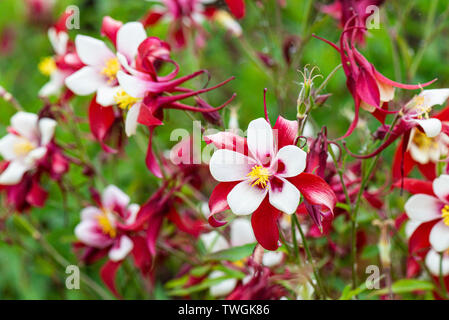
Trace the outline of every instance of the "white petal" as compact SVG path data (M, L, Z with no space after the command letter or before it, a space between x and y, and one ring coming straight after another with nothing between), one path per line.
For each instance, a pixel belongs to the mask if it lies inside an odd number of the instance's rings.
M274 152L274 145L273 130L266 120L262 118L260 118L250 122L248 127L247 134L247 138L248 148L257 159L263 164L269 163Z
M125 24L118 30L117 35L117 51L123 54L127 57L129 61L133 61L137 53L137 50L139 46L147 37L145 30L141 22L130 22Z
M104 207L113 210L117 204L122 209L126 208L130 201L130 199L128 195L124 193L124 192L114 185L108 185L104 190L102 194L102 203Z
M449 247L449 226L448 226L442 221L441 221L436 224L435 225L432 229L429 236L429 241L431 245L436 251L441 252L446 251Z
M203 243L207 253L213 253L219 251L224 250L229 248L229 245L225 238L222 235L216 231L210 231L212 232L201 234L200 238Z
M80 59L85 65L101 67L105 64L107 60L115 57L115 55L106 45L103 41L88 36L80 35L76 35L75 41L77 53Z
M419 96L424 97L424 103L423 107L427 108L436 105L442 105L448 99L449 95L449 89L432 89L430 90L423 90L419 95Z
M120 85L125 92L132 97L139 98L143 98L148 91L147 81L136 76L132 76L127 74L120 70L117 73L117 79Z
M38 94L40 98L41 97L47 97L59 93L64 84L66 73L60 72L59 70L55 70L51 75L50 77L50 81L45 84L40 90Z
M409 144L409 151L412 158L417 162L421 164L427 164L429 161L430 160L429 153L423 150L416 145L413 142Z
M23 160L24 164L30 167L33 167L35 164L37 160L39 160L45 156L47 152L47 148L45 147L41 147L34 149L27 154Z
M229 294L233 291L237 284L237 280L230 278L232 279L227 279L222 281L217 284L211 286L210 288L210 292L211 296L216 297L221 297L225 296ZM210 279L214 279L219 278L225 276L225 273L219 270L214 270L209 276Z
M28 169L29 171L29 167L17 161L12 161L8 166L0 175L0 185L12 185L16 184L20 182L24 174Z
M270 183L269 194L269 202L276 208L283 212L289 214L293 214L296 210L299 204L300 196L300 192L293 184L282 178L277 178L282 181L282 186L277 186L272 182Z
M395 89L396 88L390 85L386 84L385 84L376 80L376 81L378 85L380 96L380 101L383 102L388 102L394 99Z
M273 172L277 172L277 175L283 177L294 177L303 172L306 166L306 161L307 153L296 146L292 145L287 145L280 149L276 155L276 159L282 162L280 165L278 161L273 161L273 166L278 166L271 171ZM277 171L281 169L283 171Z
M423 130L427 137L431 138L435 137L439 135L442 129L442 124L440 120L435 118L432 118L428 119L418 120L414 120Z
M263 265L267 266L268 267L273 267L280 264L282 262L284 255L285 254L281 251L268 251L264 253L262 261Z
M22 136L33 142L37 140L38 134L38 117L35 113L24 112L20 111L13 115L10 121L12 128Z
M0 153L5 160L12 160L17 158L17 155L14 150L14 146L18 143L24 140L20 137L14 134L7 134L7 135L0 139Z
M107 81L103 75L96 69L90 66L86 66L71 75L66 78L65 83L68 88L76 94L81 96L93 94L99 88L107 85Z
M53 49L57 55L62 55L66 53L67 45L69 38L68 34L67 33L62 31L58 32L56 30L54 27L50 27L48 31L48 36Z
M436 194L438 198L447 204L449 204L449 175L441 175L433 181L433 190L435 194Z
M96 219L96 217L102 214L102 212L99 208L91 206L89 206L81 210L81 220L89 220Z
M440 272L440 267L441 257L439 253L434 250L431 249L426 256L425 261L426 265L434 276L439 276ZM443 276L445 276L449 274L449 258L447 255L443 255L441 266L441 272Z
M417 228L422 224L422 222L414 220L410 220L406 222L405 229L406 238L409 239Z
M138 123L138 118L140 113L141 103L135 103L129 110L126 115L125 126L125 131L127 136L129 137L135 134L137 129Z
M120 261L122 260L132 251L133 247L133 243L131 239L125 235L122 235L119 240L118 245L114 245L110 250L109 252L109 256L110 260L115 261Z
M127 217L125 223L127 224L125 225L130 225L134 223L136 219L138 213L140 209L140 206L137 204L133 203L128 206L128 208L129 216Z
M247 215L252 213L258 208L265 197L267 192L267 188L261 189L258 186L252 187L250 181L242 181L233 188L229 193L227 197L227 201L230 208L233 213L237 215Z
M41 118L39 121L39 128L41 136L41 145L44 146L48 144L51 140L53 138L57 122L55 120L48 118Z
M230 234L231 246L240 246L256 242L256 241L250 221L246 219L242 218L237 218L232 221L230 225Z
M105 107L113 105L116 103L114 96L121 90L121 86L115 86L113 87L105 85L107 86L103 86L99 87L97 91L96 102L101 105Z
M217 181L225 182L232 181L240 181L246 179L248 174L256 163L254 160L240 153L225 149L221 149L216 151L215 151L210 160L209 166L211 174Z
M440 211L441 211L442 204L440 200L432 196L424 194L416 194L409 198L405 205L405 209L406 213L410 219L422 222L430 221L439 218L441 215Z
M97 221L92 219L88 219L80 222L75 228L75 234L78 239L85 244L92 247L99 248L104 248L110 245L114 241L106 235L102 233L98 227Z

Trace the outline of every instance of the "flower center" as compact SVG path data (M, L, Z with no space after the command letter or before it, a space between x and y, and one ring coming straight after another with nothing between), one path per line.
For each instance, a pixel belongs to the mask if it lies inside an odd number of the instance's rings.
M22 139L22 140L13 145L13 150L16 155L20 157L26 155L35 148L34 144L32 144L29 140L25 139Z
M429 113L431 112L432 108L430 107L426 107L425 104L425 98L421 96L416 96L411 102L411 109L416 110L418 118L421 119L426 118L424 119L428 119L429 117Z
M117 73L120 69L120 63L117 57L115 57L107 60L104 67L101 72L102 74L109 78L107 83L111 83L116 79L116 75Z
M268 169L258 165L257 165L252 168L251 172L246 175L250 178L253 187L257 185L263 188L265 188L269 179L270 175Z
M415 130L414 133L412 141L419 149L426 150L432 149L438 147L438 143L435 138L430 138L424 133L418 130Z
M135 98L129 95L123 90L119 90L114 97L114 99L118 106L122 109L128 109L140 100L140 98Z
M50 76L57 68L55 61L53 58L54 57L46 57L41 60L42 61L38 64L38 68L39 70L43 75Z
M109 235L109 237L114 238L116 237L117 233L115 228L110 218L110 212L104 209L102 209L102 214L97 217L97 219L98 223L104 234Z
M443 221L448 227L449 225L449 205L446 204L441 210L441 214L443 219Z

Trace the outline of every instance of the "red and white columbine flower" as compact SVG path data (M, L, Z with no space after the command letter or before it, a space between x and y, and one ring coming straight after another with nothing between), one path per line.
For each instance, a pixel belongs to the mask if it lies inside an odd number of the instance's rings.
M297 121L289 121L279 117L273 129L267 120L262 118L254 120L249 124L246 139L229 132L223 132L205 137L206 143L212 143L220 149L213 154L209 165L212 176L221 183L214 190L209 201L210 211L209 222L214 226L219 226L225 224L214 219L214 215L229 208L235 215L247 215L252 214L252 226L257 240L265 248L269 250L277 250L279 234L277 223L281 212L293 214L299 205L301 193L309 204L323 206L332 211L336 202L335 195L325 181L315 175L303 172L306 166L306 153L295 145L298 128Z
M75 52L75 48L73 43L69 38L66 25L67 18L70 17L71 13L64 13L55 25L49 28L48 33L48 37L54 51L54 56L44 58L39 64L39 69L41 73L50 77L50 80L40 89L39 94L40 97L47 97L59 93L64 86L66 78L73 73L83 67L83 64Z
M109 185L103 192L101 199L98 199L97 207L89 206L82 210L81 215L81 221L75 229L75 234L80 241L86 245L93 248L102 249L109 248L108 254L110 261L121 261L133 250L133 242L120 227L120 225L130 225L134 223L138 212L140 208L138 204L130 204L130 197L114 185Z
M429 241L434 250L441 252L446 251L449 247L449 175L442 175L435 179L432 184L433 188L433 194L429 194L429 192L416 194L409 198L405 205L405 209L406 213L413 223L421 223L432 222L434 223L429 234ZM419 232L420 228L417 228L414 232Z
M449 89L435 89L431 90L425 90L411 100L403 109L403 117L399 126L402 130L403 137L401 142L397 148L393 163L393 179L402 179L402 175L407 176L412 170L416 166L427 179L432 180L436 178L436 170L437 162L449 154L449 108L445 108L435 115L429 116L433 106L439 104L443 104L449 96Z
M247 133L247 140L249 151L248 155L225 149L218 150L213 155L210 161L210 170L212 175L217 181L224 182L240 181L231 191L227 197L228 204L233 212L238 215L247 215L252 213L257 209L268 193L270 204L279 210L288 214L293 214L299 205L300 193L296 187L286 179L297 176L305 170L307 153L293 145L287 145L278 150L274 141L273 130L265 119L260 118L250 122Z
M78 35L75 40L76 50L79 57L86 66L68 77L65 82L68 88L78 95L89 95L95 92L97 93L96 98L97 103L103 106L115 105L116 101L114 97L121 91L116 77L118 72L129 65L135 66L135 59L139 46L147 37L144 27L140 22L130 22L123 25L119 22L107 17L104 18L102 32L112 38L116 49L116 53L110 50L106 44L102 41L88 36Z
M49 118L39 118L36 114L25 112L17 112L11 119L11 124L8 130L9 133L0 140L0 153L7 162L7 167L0 175L0 185L13 185L19 183L26 172L35 169L40 159L44 158L48 150L47 148L53 137L56 125L56 121Z

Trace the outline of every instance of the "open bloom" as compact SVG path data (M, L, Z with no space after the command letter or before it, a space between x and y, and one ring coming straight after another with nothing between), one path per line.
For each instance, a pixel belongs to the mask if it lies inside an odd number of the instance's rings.
M89 95L95 92L97 93L96 98L97 103L103 106L109 106L116 103L114 97L120 90L116 76L123 64L127 64L134 65L138 47L147 37L146 33L142 24L138 22L130 22L123 25L119 22L113 20L107 16L103 22L103 33L112 37L116 50L115 54L103 41L88 36L78 35L75 40L76 51L82 62L86 65L78 71L68 77L65 82L68 88L78 95Z
M67 77L82 67L83 65L76 53L73 42L69 40L69 37L67 32L66 21L70 14L65 12L54 26L50 27L48 31L48 37L54 51L54 56L43 58L38 66L41 73L51 78L39 91L39 96L45 97L59 93L64 86L65 80Z
M226 149L219 150L214 153L210 161L210 170L213 177L221 182L241 181L231 191L227 197L228 204L233 212L238 215L245 215L253 213L260 205L268 193L270 204L279 210L289 214L293 214L299 204L300 192L287 178L295 177L305 170L307 153L293 145L284 146L278 150L275 148L273 130L264 118L260 118L249 123L248 130L248 144L249 152L248 156Z
M177 109L205 113L214 113L223 108L231 102L235 96L234 94L227 102L216 108L213 108L197 95L208 92L222 86L233 79L233 77L226 80L214 86L198 90L194 90L182 87L184 83L207 72L206 70L200 70L189 75L176 78L179 70L179 66L165 55L160 53L166 53L167 44L157 38L152 37L145 40L138 48L138 69L131 67L127 67L129 74L122 71L117 72L117 77L121 87L123 89L115 98L120 108L128 110L125 126L125 131L128 136L135 134L139 123L148 126L150 133L146 162L148 169L159 178L163 175L152 151L152 138L154 129L158 126L163 124L164 109ZM168 75L164 76L158 76L154 67L154 63L159 60L169 62L175 65L175 69ZM198 106L190 106L180 101L194 96Z
M99 249L109 248L108 253L109 259L113 261L121 261L133 250L133 242L119 227L120 223L127 225L134 223L140 207L136 204L130 204L130 197L113 185L109 185L104 191L97 207L91 206L84 208L81 213L81 221L75 229L75 234L79 240L87 246Z
M228 131L205 137L206 143L212 143L220 149L213 154L209 165L212 176L220 182L212 194L209 203L211 213L208 221L215 226L224 225L213 218L215 214L230 208L235 215L247 215L252 214L252 225L257 240L265 248L269 250L276 250L278 246L278 230L277 223L281 211L292 215L298 207L301 193L307 201L313 204L326 206L331 211L336 204L335 195L327 184L317 176L303 172L306 166L306 153L294 144L297 133L297 122L289 121L279 117L273 129L264 118L254 120L248 125L247 140Z
M403 137L401 143L398 145L393 163L393 179L399 179L403 176L408 176L412 169L416 166L425 177L432 180L436 178L436 167L437 163L448 155L449 149L449 131L447 125L449 122L449 108L446 108L432 117L430 114L433 106L437 104L443 104L449 96L449 89L434 89L432 90L425 90L411 100L405 107L403 112L404 114L402 121Z
M406 213L411 220L417 223L429 223L430 228L429 241L434 250L441 252L449 249L449 175L442 175L433 181L432 186L433 194L425 193L418 193L409 198L405 205L405 209ZM423 228L417 228L414 233L418 232Z
M13 185L19 183L25 173L35 168L40 159L44 158L47 153L49 144L53 137L56 125L56 121L49 118L39 118L36 114L25 112L17 112L11 119L11 125L8 129L9 133L0 140L0 153L7 162L7 167L0 175L0 185Z

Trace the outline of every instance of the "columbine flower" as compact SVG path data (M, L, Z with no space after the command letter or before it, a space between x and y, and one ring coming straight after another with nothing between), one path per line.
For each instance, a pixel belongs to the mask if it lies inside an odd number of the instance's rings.
M440 274L440 262L441 264L441 275L445 277L445 276L449 275L449 257L447 253L443 253L443 257L441 259L440 253L432 249L427 253L425 260L426 265L432 275L438 277Z
M331 4L322 6L321 10L325 13L340 21L340 26L344 27L351 18L355 17L349 27L356 27L355 32L355 40L362 44L365 42L366 22L371 13L367 8L370 6L374 6L378 7L383 4L384 0L336 0Z
M116 103L114 97L120 89L117 79L117 73L128 64L135 67L135 59L139 45L148 37L142 24L138 22L130 22L122 25L118 22L112 23L110 17L105 17L103 24L103 33L114 38L111 39L117 49L116 53L112 52L103 41L90 37L82 35L78 35L75 40L76 49L77 53L81 60L86 66L68 77L65 82L68 88L78 95L89 95L95 92L97 93L96 98L97 103L103 106L109 106Z
M64 13L57 23L48 30L48 36L54 51L55 55L50 57L46 57L42 59L38 66L40 71L42 74L50 77L50 81L41 88L38 96L45 97L58 93L63 88L66 78L83 66L75 51L74 44L69 39L65 23L70 14L71 13Z
M205 19L214 20L221 24L236 36L240 36L242 31L240 26L226 11L218 9L211 0L153 0L153 2L162 2L163 6L156 5L151 8L144 18L144 26L150 26L155 25L163 18L167 18L170 22L169 32L170 43L174 44L177 48L182 48L186 46L188 40L188 36L191 30L195 30L197 32L195 40L195 44L200 47L204 46L207 32L202 26ZM243 0L225 0L232 14L238 19L243 18L245 14L245 4Z
M411 220L422 224L427 223L429 228L425 228L430 232L428 238L430 243L434 250L441 252L449 249L449 175L442 175L432 182L432 192L421 190L427 193L418 193L414 195L406 202L405 207L406 213ZM418 227L413 233L422 232L423 229Z
M109 259L113 261L121 261L133 250L133 242L120 227L119 224L128 225L134 223L140 207L136 204L130 204L130 198L114 185L109 185L103 192L101 199L97 202L98 207L90 206L82 210L81 215L81 221L75 229L75 234L79 240L87 246L99 249L109 248L108 253Z
M279 117L273 129L266 120L262 118L254 120L248 125L247 140L228 131L205 137L206 143L212 143L219 148L213 155L210 161L210 170L213 177L221 183L213 191L209 203L211 213L208 221L216 227L225 224L214 219L215 214L230 208L233 213L239 215L247 215L252 214L252 225L257 240L265 248L269 250L277 250L279 233L277 223L281 211L292 215L298 207L301 193L310 204L326 206L331 211L335 205L335 195L327 184L320 178L312 174L303 173L306 166L306 153L295 145L298 127L296 121L289 121Z
M394 98L394 91L395 87L409 90L420 89L433 83L437 79L420 85L409 85L396 82L389 79L376 70L374 66L356 49L352 41L350 45L350 39L353 39L353 33L357 30L349 26L351 22L355 17L354 15L347 23L340 37L339 47L328 40L318 37L317 38L322 40L329 44L340 53L343 69L347 79L346 84L355 102L355 113L353 122L343 137L344 138L350 135L356 127L358 122L360 107L372 113L380 122L384 123L387 113L397 113L397 111L388 111L388 102Z
M415 97L407 104L403 110L404 115L399 126L403 132L398 131L394 134L403 134L402 140L397 148L393 163L393 178L398 179L408 175L412 170L416 166L426 178L432 180L436 178L436 164L443 158L448 155L449 141L449 131L444 124L449 122L449 108L446 108L434 116L430 116L431 108L437 104L443 104L449 96L449 89L435 89L433 90L425 90Z
M177 109L205 113L213 113L227 106L234 99L234 94L227 102L216 108L212 107L199 97L195 97L198 107L188 105L181 102L180 101L215 89L222 86L233 79L233 77L218 84L212 87L196 90L181 87L182 84L206 72L206 70L201 70L186 76L176 78L179 68L177 64L165 55L166 44L162 41L156 38L149 38L139 46L139 55L137 60L140 61L138 70L131 67L126 68L130 74L120 71L116 75L123 90L116 94L115 99L121 108L125 109L129 108L125 125L125 130L128 136L135 134L138 123L148 126L150 132L150 136L146 160L147 166L150 171L158 177L162 177L161 171L152 151L152 137L154 129L163 123L164 109ZM158 77L153 65L156 60L168 61L175 65L175 69L168 76Z
M25 112L17 112L11 119L11 125L8 129L9 133L0 140L0 153L7 162L7 167L0 175L0 185L13 185L19 183L26 172L35 168L40 159L44 158L47 153L49 144L53 137L56 125L56 121L49 118L41 118L40 120L36 114Z
M204 245L208 253L212 253L238 246L242 246L248 244L256 242L249 220L238 218L232 221L230 225L230 243L221 235L217 231L213 231L201 235L200 238ZM234 278L228 278L210 287L210 294L215 297L226 296L234 290L239 280ZM219 270L216 270L210 273L209 278L212 279L225 276L225 273Z

